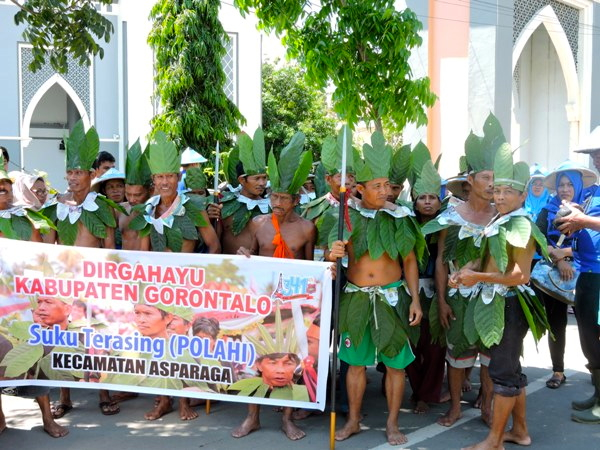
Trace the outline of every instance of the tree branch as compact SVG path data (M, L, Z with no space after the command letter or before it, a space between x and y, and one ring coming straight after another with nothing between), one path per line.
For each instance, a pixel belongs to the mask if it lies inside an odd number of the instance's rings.
M22 5L16 0L10 0L11 4L12 3L22 10L28 13L34 15L38 13Z

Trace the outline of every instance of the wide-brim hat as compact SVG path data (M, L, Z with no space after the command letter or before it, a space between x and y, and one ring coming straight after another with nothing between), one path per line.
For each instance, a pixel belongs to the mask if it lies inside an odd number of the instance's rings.
M544 184L548 189L555 190L556 188L556 180L557 176L560 172L571 171L576 171L581 173L582 177L583 187L588 187L596 183L598 178L595 172L585 167L570 160L567 160L560 164L557 168L550 172L544 180Z
M181 154L181 165L185 165L199 163L204 163L209 161L199 153L188 146Z
M126 178L125 174L114 168L111 168L105 172L102 176L94 178L91 183L91 189L96 192L98 192L100 188L101 183L109 180L120 179L124 182Z
M548 176L548 170L544 167L542 166L538 163L534 163L534 164L530 166L530 180L536 178L542 178L542 179Z
M451 192L455 196L464 199L465 193L463 187L463 183L467 182L467 177L464 175L459 175L457 176L451 177L446 180L446 189Z
M600 126L598 126L587 136L582 140L579 147L573 150L578 153L589 154L595 153L596 151L600 151Z

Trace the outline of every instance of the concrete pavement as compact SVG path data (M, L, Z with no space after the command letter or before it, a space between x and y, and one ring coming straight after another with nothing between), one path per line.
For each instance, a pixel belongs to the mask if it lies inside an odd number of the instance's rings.
M261 413L262 429L242 439L230 438L230 431L237 426L245 416L245 405L232 403L213 404L210 415L206 415L203 408L198 408L200 418L189 422L182 422L175 411L154 422L144 421L143 414L152 407L153 396L142 395L137 399L122 403L120 415L103 416L98 407L98 396L95 390L72 390L75 408L58 422L69 427L71 433L64 438L52 439L42 431L40 411L32 400L2 396L2 403L9 428L0 435L0 449L104 449L169 450L198 448L207 449L253 449L266 448L289 449L297 448L324 449L328 447L329 431L329 414L314 416L298 423L308 434L305 438L296 442L289 441L279 430L280 414L269 407L263 407ZM570 420L570 401L590 396L592 389L590 379L580 347L574 317L570 315L567 336L567 349L565 357L567 381L560 389L552 390L545 387L545 380L549 377L551 364L545 337L537 352L532 337L527 337L522 366L529 379L527 413L533 449L579 448L584 449L600 449L600 426L578 424ZM409 398L411 388L407 385L400 421L401 430L408 435L407 449L455 449L477 442L486 436L487 428L479 418L479 411L470 407L478 388L478 369L472 375L473 391L464 395L463 419L449 429L435 424L436 419L447 410L447 405L434 405L426 415L412 414ZM364 431L346 441L338 443L336 448L343 449L393 448L385 444L384 428L386 415L385 400L380 393L381 374L369 367L368 372L369 382L363 408L364 418ZM338 427L345 418L338 414ZM55 389L51 398L59 398ZM509 443L506 449L518 447Z

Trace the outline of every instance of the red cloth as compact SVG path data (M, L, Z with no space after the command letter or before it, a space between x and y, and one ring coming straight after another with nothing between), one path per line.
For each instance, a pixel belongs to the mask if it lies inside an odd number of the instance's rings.
M281 235L279 223L275 215L276 214L271 214L272 218L272 223L275 230L275 234L274 238L272 242L276 247L274 252L273 257L277 258L294 259L294 255L289 248Z

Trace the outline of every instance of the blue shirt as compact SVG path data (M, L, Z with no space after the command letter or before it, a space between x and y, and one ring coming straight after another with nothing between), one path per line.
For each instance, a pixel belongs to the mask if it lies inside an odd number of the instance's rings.
M581 273L600 273L600 231L596 231L591 229L583 229L574 233L573 248L573 257L579 264ZM586 194L591 195L590 203L587 209L587 215L594 217L600 217L600 186L596 185L586 189Z

